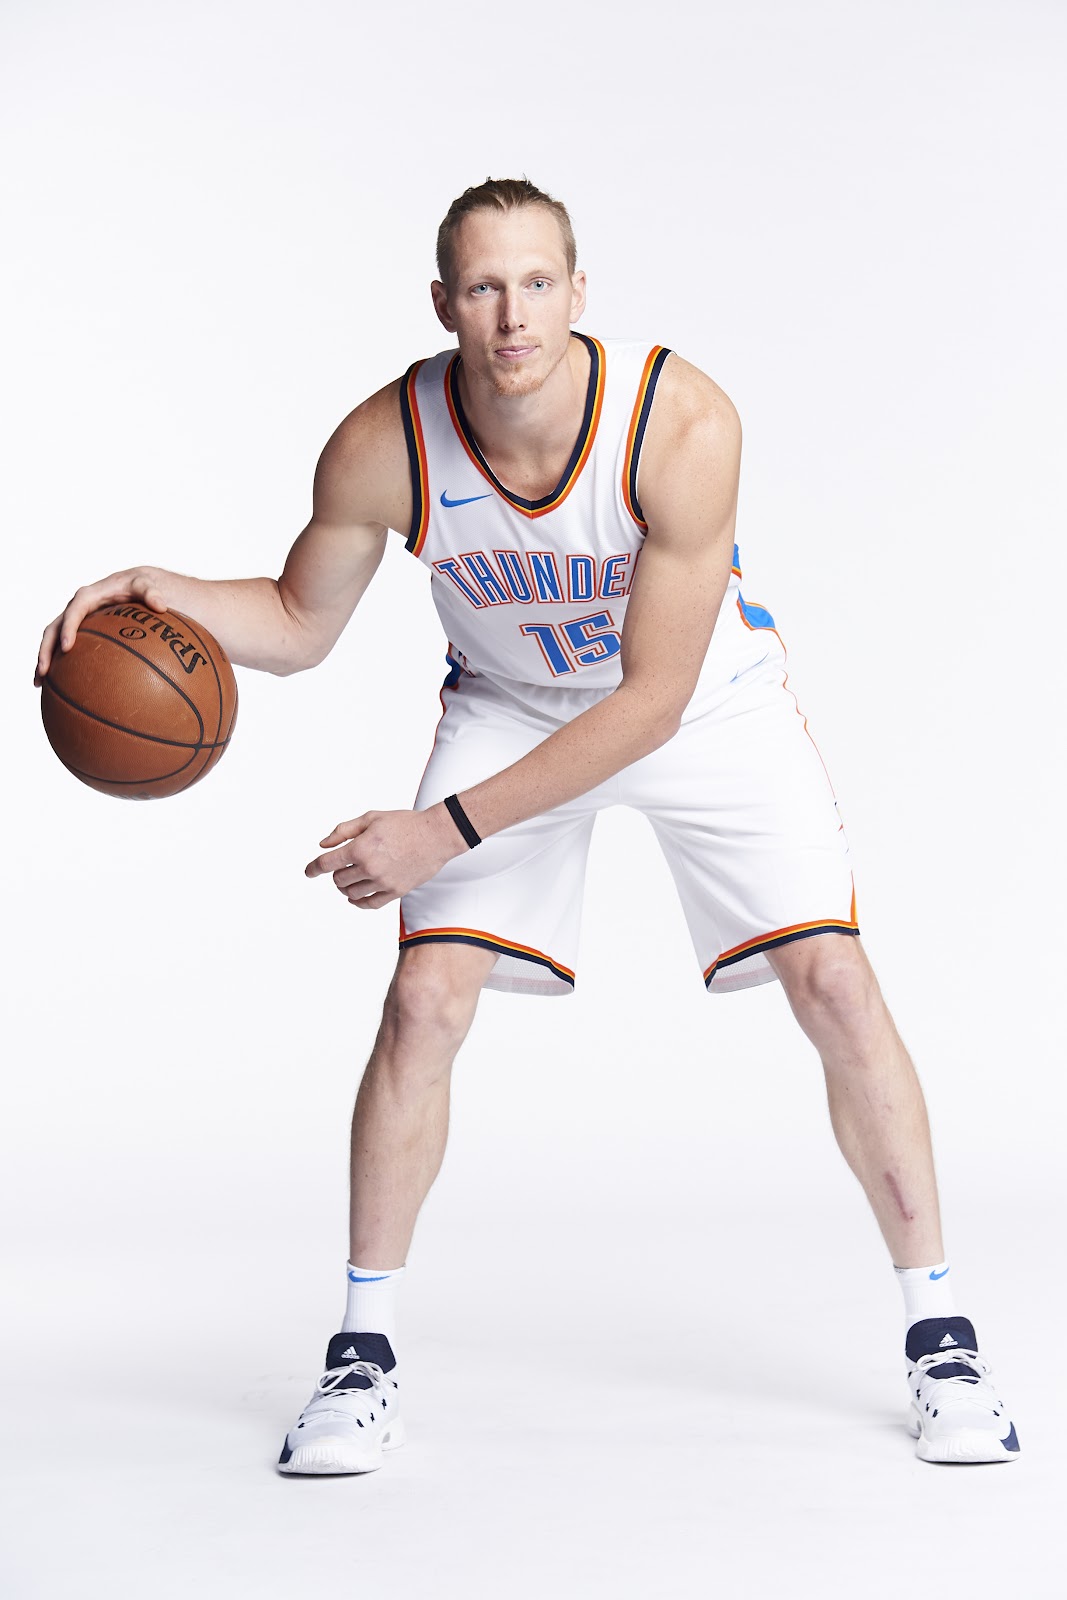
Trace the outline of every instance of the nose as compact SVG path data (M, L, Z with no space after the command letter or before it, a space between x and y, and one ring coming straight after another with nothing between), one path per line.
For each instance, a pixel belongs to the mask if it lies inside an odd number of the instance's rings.
M503 331L515 331L525 327L525 309L520 288L514 287L506 289L501 299L500 314L500 324Z

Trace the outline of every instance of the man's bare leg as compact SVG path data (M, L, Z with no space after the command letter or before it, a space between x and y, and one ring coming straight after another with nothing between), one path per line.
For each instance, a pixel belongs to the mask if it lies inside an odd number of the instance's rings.
M858 938L826 933L782 947L770 956L796 1017L822 1057L832 1124L842 1152L866 1192L898 1272L905 1298L906 1344L910 1425L920 1459L945 1464L1011 1461L1020 1457L1016 1430L989 1380L989 1369L978 1353L977 1336L968 1318L955 1315L944 1262L937 1190L925 1102L914 1068L896 1030Z
M284 1443L277 1467L285 1474L326 1475L369 1472L381 1466L384 1452L404 1443L404 1427L392 1332L393 1270L403 1267L419 1210L440 1168L447 1137L451 1065L475 1015L479 993L495 958L490 952L466 945L429 945L402 951L385 1003L380 1031L357 1095L352 1128L352 1190L349 1305L343 1327L329 1342L323 1377ZM351 1267L386 1269L357 1279Z
M352 1123L350 1261L373 1267L396 1267L405 1261L419 1210L441 1167L448 1131L451 1066L473 1020L481 988L496 959L493 953L470 945L427 944L402 951L386 1000L379 1035L358 1091Z
M913 1064L897 1032L859 938L826 933L795 942L768 954L798 1021L819 1052L824 1068L831 1122L842 1153L867 1194L895 1265L902 1268L942 1262L943 1251L937 1189L925 1101Z

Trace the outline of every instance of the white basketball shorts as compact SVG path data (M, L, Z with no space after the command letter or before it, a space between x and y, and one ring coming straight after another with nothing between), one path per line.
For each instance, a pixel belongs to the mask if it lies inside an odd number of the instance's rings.
M592 790L557 808L502 831L454 859L401 901L401 949L431 942L471 944L498 953L486 987L518 993L550 995L573 991L588 847L597 812L613 805L631 806L649 818L672 872L707 989L724 992L774 980L766 953L789 942L821 933L858 934L848 846L829 779L785 676L783 651L778 649L704 701L667 743ZM443 714L415 805L420 810L473 786L513 763L608 691L551 690L521 700L485 677L471 675L449 658L453 669L442 691Z

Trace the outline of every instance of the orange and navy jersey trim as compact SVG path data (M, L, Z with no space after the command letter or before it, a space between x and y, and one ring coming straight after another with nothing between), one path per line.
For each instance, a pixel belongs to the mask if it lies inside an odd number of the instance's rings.
M574 988L575 973L534 948L501 939L487 932L457 927L433 928L409 933L401 920L399 945L401 949L417 944L430 943L451 943L468 944L537 964L545 968L560 980Z
M856 899L853 891L849 920L839 919L830 919L796 925L759 936L723 953L703 973L706 986L710 987L718 971L747 958L798 940L824 933L834 933L855 936L860 932L856 919Z
M590 370L583 418L576 443L559 482L551 493L537 500L527 500L507 489L495 475L475 439L463 407L459 389L460 358L458 354L449 362L444 379L445 396L451 420L469 458L481 474L507 503L529 518L537 518L557 508L572 490L590 454L596 437L603 403L606 361L604 348L597 339L573 332L572 337L581 339L590 353Z
M412 364L401 381L399 394L402 419L411 472L412 496L412 517L410 530L406 542L406 548L416 556L420 555L425 541L429 518L429 499L426 449L416 396L416 378L424 362L420 360Z
M639 385L627 438L622 477L622 493L627 509L640 529L647 533L647 525L637 497L637 484L639 457L656 387L665 361L671 350L657 345L649 353Z

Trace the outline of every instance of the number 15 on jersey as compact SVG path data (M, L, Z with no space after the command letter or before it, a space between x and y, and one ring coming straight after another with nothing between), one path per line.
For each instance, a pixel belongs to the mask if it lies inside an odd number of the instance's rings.
M605 610L558 625L543 623L519 625L521 634L536 640L553 675L557 677L573 673L580 667L592 665L610 659L621 651L621 635L613 626L610 612Z

